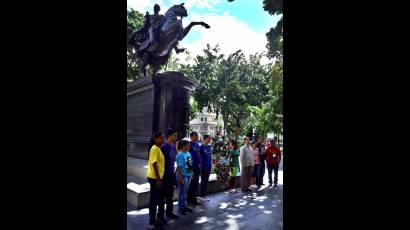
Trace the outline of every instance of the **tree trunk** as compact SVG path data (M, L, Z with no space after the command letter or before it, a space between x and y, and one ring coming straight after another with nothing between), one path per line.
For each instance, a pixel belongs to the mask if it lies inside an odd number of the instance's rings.
M235 140L238 140L240 132L240 117L236 117L236 129L235 136Z
M228 140L230 136L230 130L228 126L228 119L226 114L224 112L223 114L222 118L223 116L224 128L224 132L226 136L227 134Z

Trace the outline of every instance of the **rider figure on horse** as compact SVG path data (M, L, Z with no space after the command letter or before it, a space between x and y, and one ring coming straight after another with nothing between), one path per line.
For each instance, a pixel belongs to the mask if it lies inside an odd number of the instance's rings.
M155 49L158 44L159 33L160 27L164 21L165 19L163 15L159 15L160 7L158 4L155 4L154 7L154 15L149 15L149 22L150 26L148 30L149 34L149 43L152 44L149 50L150 51L155 50Z
M140 30L136 32L134 36L131 37L130 42L130 43L135 42L135 36L139 36L141 38L137 39L137 42L141 42L141 43L138 49L139 56L143 54L143 53L148 47L148 51L153 51L157 47L159 38L160 28L165 19L165 17L164 16L159 14L160 8L159 4L155 4L154 7L154 15L150 15L146 12L144 25L143 26Z
M173 48L178 53L182 52L186 49L180 49L177 44L187 35L192 27L198 25L204 26L205 28L210 29L209 25L203 22L191 22L188 26L184 27L182 25L182 18L188 15L183 3L181 4L175 5L168 9L164 16L159 14L160 8L158 4L154 4L154 15L151 15L147 12L145 16L145 21L143 27L133 34L128 41L128 45L135 47L138 57L141 61L140 68L140 76L142 77L146 76L146 66L149 64L153 74L165 63Z

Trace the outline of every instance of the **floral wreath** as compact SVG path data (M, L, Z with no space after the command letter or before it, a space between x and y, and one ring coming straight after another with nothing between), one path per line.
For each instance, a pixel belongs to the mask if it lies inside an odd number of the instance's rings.
M228 152L229 150L228 144L227 144L222 141L218 141L213 145L212 156L212 172L216 174L217 176L217 180L221 183L226 183L230 178L230 160Z

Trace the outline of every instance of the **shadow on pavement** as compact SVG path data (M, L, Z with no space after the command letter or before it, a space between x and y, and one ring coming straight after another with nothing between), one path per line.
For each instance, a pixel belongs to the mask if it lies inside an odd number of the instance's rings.
M209 195L210 201L193 208L194 212L185 216L180 216L178 220L170 220L166 226L160 229L181 229L192 230L196 229L207 230L215 230L254 229L263 230L261 229L278 230L283 229L283 204L282 200L283 182L282 177L284 171L280 170L279 177L279 188L273 188L265 185L248 193L242 193L238 187L239 192L235 194L231 194L227 191L217 193ZM127 212L128 230L147 229L149 217L147 208L139 210L134 210ZM267 173L265 173L264 181L267 185ZM174 201L174 213L178 207ZM127 209L131 210L129 206Z

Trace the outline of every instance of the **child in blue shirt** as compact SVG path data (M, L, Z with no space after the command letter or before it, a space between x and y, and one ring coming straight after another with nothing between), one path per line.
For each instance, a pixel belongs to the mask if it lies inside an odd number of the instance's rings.
M179 152L176 157L177 167L177 171L176 178L178 182L178 210L182 215L186 215L186 212L192 212L192 209L187 207L186 199L187 193L193 172L192 157L189 151L189 141L183 139L179 142L178 146Z

